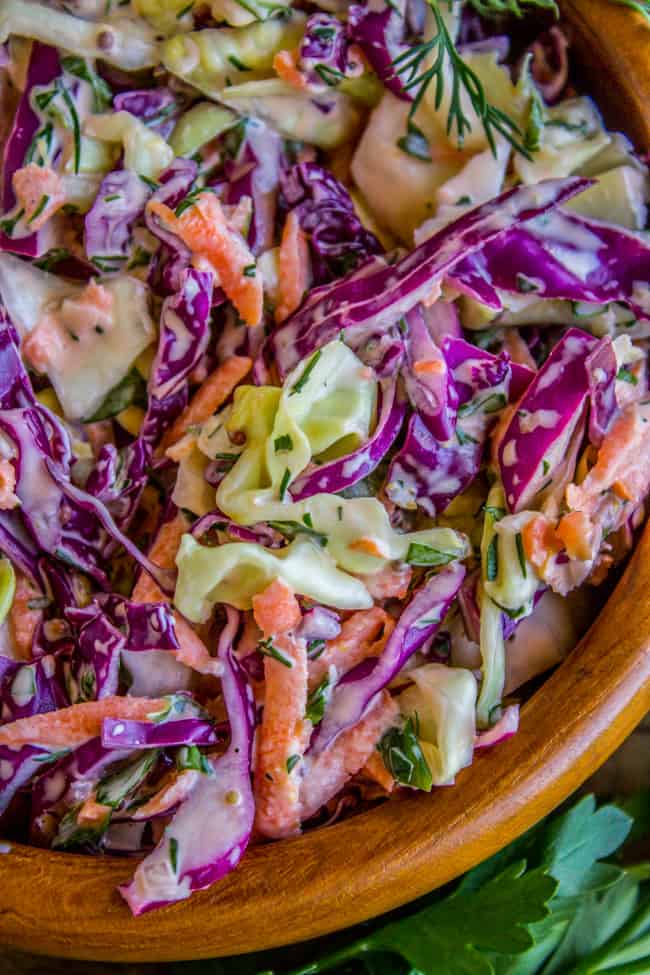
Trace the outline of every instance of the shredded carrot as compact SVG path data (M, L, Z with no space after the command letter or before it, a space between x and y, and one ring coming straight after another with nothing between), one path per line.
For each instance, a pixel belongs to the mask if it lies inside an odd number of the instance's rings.
M524 550L527 559L535 568L542 572L550 558L562 551L563 543L557 536L554 525L543 515L539 514L524 525L521 532Z
M265 695L262 723L259 729L257 763L255 773L256 828L262 835L273 838L282 838L300 833L299 766L311 732L311 723L305 719L307 700L307 662L305 642L285 635L274 638L274 646L291 666L268 656L264 658L265 678Z
M393 627L393 621L382 608L375 606L368 610L357 611L342 623L339 635L332 640L328 641L322 654L309 662L309 688L314 689L328 673L331 666L335 667L340 677L359 663L371 656L378 656Z
M439 359L432 359L430 360L418 360L413 363L413 371L418 375L436 375L444 373L446 369L446 367L443 361Z
M353 541L348 544L348 548L353 551L357 551L371 556L383 559L387 557L385 552L380 547L375 539L367 537L363 537Z
M42 609L33 608L29 605L41 595L27 576L19 570L15 569L16 583L14 598L8 616L8 625L14 651L18 659L29 660L33 657L33 642L35 633L43 618Z
M97 802L94 794L91 794L83 803L77 814L77 821L79 825L88 826L94 826L103 823L111 813L111 807Z
M537 372L537 367L526 342L522 338L517 327L506 327L503 332L504 336L504 345L513 362L526 366Z
M10 510L16 507L20 504L19 498L15 495L16 477L14 466L9 459L0 459L0 510Z
M294 593L290 586L277 577L263 591L252 598L253 615L256 623L265 636L274 636L293 630L301 620L301 610Z
M374 750L362 770L362 773L370 778L383 788L386 793L390 794L393 790L395 786L395 781L393 777L386 767L378 751Z
M163 451L180 439L191 425L203 422L215 412L225 401L251 368L252 362L250 358L234 355L222 364L211 374L197 391L188 405L166 432L161 445Z
M591 521L585 513L578 511L572 511L562 517L555 531L557 538L563 543L569 558L586 561L594 557L592 546L594 533Z
M24 210L24 217L30 229L37 232L66 202L65 192L61 178L55 171L47 167L29 163L28 165L15 171L12 177L12 185L18 205Z
M179 217L166 204L153 200L148 201L148 210L160 219L163 224L181 239L197 258L209 264L218 275L221 286L246 323L252 326L258 325L262 318L263 308L263 282L260 274L256 273L255 260L245 240L228 222L218 197L213 192L203 192Z
M283 230L279 253L279 272L278 277L279 299L275 312L275 318L278 323L290 316L300 305L309 286L309 253L307 239L300 225L296 210L290 210L287 216Z
M84 702L57 710L18 719L0 727L0 745L19 747L27 744L48 746L54 748L74 748L101 734L102 721L106 718L129 720L147 720L151 715L162 711L167 704L165 699L108 696L100 700Z
M623 480L619 479L614 481L611 488L614 494L622 500L626 501L630 501L634 500L634 495L630 489Z
M173 770L164 777L156 794L134 812L132 816L133 820L143 820L158 815L172 809L189 795L200 778L202 773L191 769L181 771Z
M340 791L348 780L368 763L380 738L397 720L398 708L388 692L383 691L374 705L357 725L342 733L329 748L317 756L311 763L307 763L307 770L300 787L301 819L306 820L314 816L326 802Z
M297 68L296 57L293 52L286 50L281 50L274 55L273 62L273 67L278 76L283 80L297 89L304 90L308 84L307 79L303 73Z
M412 568L407 564L395 566L388 564L375 573L361 576L363 582L371 596L376 600L383 600L393 598L402 599L406 597L412 576Z

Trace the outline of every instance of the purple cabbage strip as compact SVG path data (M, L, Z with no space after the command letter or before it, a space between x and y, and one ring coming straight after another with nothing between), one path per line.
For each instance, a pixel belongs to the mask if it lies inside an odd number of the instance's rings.
M356 349L371 335L395 324L418 303L429 300L442 280L461 259L482 248L517 224L531 220L591 185L591 181L579 177L559 180L545 180L531 187L518 187L467 213L435 234L393 265L373 263L368 269L363 267L352 276L314 290L300 308L270 336L270 342L282 379L300 361L344 331L347 343Z
M23 167L29 149L40 123L30 104L31 91L33 87L50 84L62 73L57 49L38 42L33 42L25 86L16 113L12 128L5 146L2 171L2 207L5 212L10 211L16 203L12 185L12 177L15 171ZM19 239L13 240L0 231L0 251L8 251L28 257L40 257L46 248L44 241L45 235L40 231Z
M334 80L340 75L344 75L348 66L348 40L345 26L341 20L330 14L323 12L317 12L308 17L305 27L305 32L300 45L298 67L308 80L310 84L321 85L329 79ZM319 73L318 68L323 69Z
M0 745L0 766L3 770L2 779L2 787L0 791L0 817L4 813L15 794L43 769L44 764L51 760L51 754L49 750L36 746L24 745L17 749L6 745Z
M498 450L499 468L509 511L516 512L529 507L538 493L552 480L557 467L562 463L569 441L583 415L591 390L590 372L585 361L599 344L594 337L573 327L564 334L530 384L500 442Z
M174 747L193 744L204 746L217 744L219 740L212 722L196 718L184 718L158 723L135 721L123 721L106 718L102 723L101 741L103 747L110 749L123 748L144 749Z
M134 171L121 169L111 172L104 177L94 202L84 219L84 245L87 256L91 260L98 258L108 262L118 270L122 270L124 262L132 256L133 242L132 234L134 225L143 215L146 203L151 195L151 189Z
M430 335L420 309L416 307L405 316L408 330L405 340L405 360L401 373L411 405L432 435L437 439L443 441L449 440L454 431L458 395L456 387L451 378L445 357ZM429 368L424 371L417 368L426 364Z
M169 606L163 603L143 604L133 603L118 596L112 594L97 596L87 607L67 609L65 616L76 630L77 649L72 662L69 685L73 704L85 700L96 700L118 693L119 668L122 651L178 650L179 646L175 631L173 615Z
M588 434L590 442L596 446L600 446L618 410L616 395L616 379L618 368L615 351L610 338L604 338L587 357L585 363L588 372L590 403Z
M496 415L511 398L510 387L512 372L509 357L505 354L495 356L461 339L449 338L442 342L442 352L453 394L447 397L446 418L451 429L451 436L444 438L435 437L417 412L411 416L404 444L392 460L386 483L386 492L389 498L400 507L410 509L418 507L431 517L441 513L454 498L468 487L480 469L487 435Z
M113 110L118 111L126 111L143 121L147 126L158 133L166 140L171 134L177 119L187 104L187 99L165 87L158 87L151 89L139 89L118 93L113 100Z
M315 606L304 613L301 621L296 631L296 636L307 641L316 640L330 640L336 638L341 631L339 616L336 612L328 608L320 606Z
M242 526L227 518L220 510L216 509L199 518L193 525L190 532L198 541L213 528L225 532L235 541L256 543L266 547L283 547L286 543L286 538L263 522L249 526Z
M148 275L148 285L159 295L168 296L181 290L182 273L190 266L191 256L189 249L183 244L177 236L164 228L156 217L145 210L145 223L150 232L162 242L159 250L151 263ZM198 166L194 161L178 158L171 165L160 177L160 185L151 198L174 209L190 191L197 176Z
M255 809L251 780L252 745L255 722L254 699L233 649L239 623L239 614L227 607L227 621L220 637L217 655L224 666L222 686L231 732L230 746L223 755L209 760L212 772L201 776L189 796L180 806L157 847L138 867L130 883L118 888L134 915L184 899L194 891L204 889L234 869L246 850L252 831Z
M60 667L56 655L48 654L29 662L19 661L0 656L0 687L1 717L0 724L8 723L18 719L56 710L70 704L64 693ZM61 653L72 651L72 643L68 640L61 640Z
M650 318L650 304L647 284L650 280L650 247L640 234L589 220L557 209L551 214L528 223L526 227L513 227L491 242L479 253L465 257L455 266L450 277L465 293L471 293L480 301L497 309L502 306L498 290L517 293L530 293L532 298L566 300L599 304L621 302L629 305L640 318ZM585 268L578 275L574 267Z
M349 7L349 28L352 39L358 43L373 69L386 87L401 100L412 101L417 91L417 86L407 89L405 86L411 78L397 72L394 61L409 49L404 43L405 25L404 19L390 4L380 11L372 9L368 6L355 4Z
M396 440L402 426L406 410L406 404L398 394L397 385L394 380L383 380L381 386L381 398L376 428L365 444L349 454L319 466L301 475L292 485L291 494L294 501L299 501L318 493L337 493L361 481L376 468Z
M283 195L289 208L296 210L301 227L309 239L314 280L315 284L324 284L355 268L370 255L380 254L384 251L376 237L364 227L357 215L348 191L333 175L317 163L305 162L294 165L283 172L281 182Z
M280 169L283 159L281 138L276 132L257 120L249 119L246 124L245 135L235 160L227 160L225 167L227 182L222 200L229 205L237 205L244 196L251 198L253 209L247 241L255 257L274 245L277 194L280 178Z
M413 654L437 632L462 583L466 568L459 562L446 567L427 581L414 595L400 617L377 662L369 673L357 680L353 671L335 688L322 720L312 741L311 750L316 754L323 752L343 731L357 724L367 710L378 693L385 688Z

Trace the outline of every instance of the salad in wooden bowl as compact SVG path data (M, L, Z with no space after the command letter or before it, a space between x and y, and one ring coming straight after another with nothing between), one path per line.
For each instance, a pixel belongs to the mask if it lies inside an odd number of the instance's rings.
M650 488L650 239L647 234L650 27L643 2L554 0L372 1L202 0L3 0L0 15L3 163L0 226L0 786L0 940L33 950L111 960L197 957L266 947L323 933L387 909L452 878L536 821L602 761L650 704L648 540L640 540Z

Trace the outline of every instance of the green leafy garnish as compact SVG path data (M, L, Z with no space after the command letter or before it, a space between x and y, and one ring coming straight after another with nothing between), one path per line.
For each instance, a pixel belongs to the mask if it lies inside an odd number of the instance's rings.
M174 837L170 837L169 842L169 856L172 869L174 873L177 873L178 861L178 840Z
M494 535L491 540L487 549L486 568L486 579L491 582L496 580L498 573L498 540L496 535Z
M439 109L442 102L447 74L446 65L449 69L451 92L447 122L447 135L454 133L459 146L463 145L465 136L472 128L471 121L464 112L461 95L464 90L474 111L481 122L492 153L496 156L496 134L503 136L517 152L529 159L531 155L519 126L509 115L489 102L483 85L479 77L460 55L450 34L439 6L440 0L428 0L435 22L436 33L430 40L414 45L395 59L393 65L396 74L401 75L403 87L408 91L415 88L416 92L409 115L412 120L429 85L435 81L435 108ZM432 66L426 67L428 58L433 58Z
M319 545L324 548L328 543L328 538L326 534L316 531L311 525L302 523L295 521L268 521L269 526L287 538L292 539L299 535L306 535L310 537Z
M211 766L207 758L199 749L196 745L186 745L178 748L176 755L176 767L180 770L195 770L205 774L210 774L211 770Z
M41 215L48 203L50 199L49 195L46 194L42 195L36 208L27 221L28 225L32 223L37 217Z
M519 18L529 12L523 7L533 7L542 8L550 10L557 16L558 10L555 0L469 0L470 5L473 6L480 15L488 17L492 16L513 15Z
M634 386L638 385L638 379L636 375L628 369L622 366L618 371L616 377L617 380L626 382Z
M286 434L274 439L274 449L275 453L286 452L293 450L293 442L290 435Z
M286 762L286 769L288 774L290 774L296 766L300 760L300 755L296 754L289 756Z
M75 56L70 56L62 59L61 63L63 68L67 72L91 85L93 96L93 111L97 113L104 112L112 103L112 92L107 83L91 69L86 60Z
M322 355L322 352L319 348L312 356L306 366L302 374L292 387L289 393L290 396L295 394L301 392L307 383L312 372Z
M429 545L421 543L410 543L407 553L405 561L411 565L432 567L445 565L457 559L461 553L457 552L447 552L436 549Z
M416 723L409 717L401 728L397 727L389 730L382 738L377 747L385 765L396 781L403 785L429 792L432 787L432 775L421 748L417 733Z
M518 559L523 577L526 579L527 575L526 558L524 550L522 534L518 532L515 537L516 546Z
M270 657L288 668L293 668L293 662L274 646L271 637L263 640L258 643L258 650L262 655Z
M136 405L143 408L147 406L146 387L146 382L136 369L131 369L127 374L107 395L101 404L91 416L84 419L84 423L91 423L110 418L118 414L131 405Z
M309 694L306 708L305 717L315 726L322 720L330 694L330 684L329 677L325 676L316 688Z

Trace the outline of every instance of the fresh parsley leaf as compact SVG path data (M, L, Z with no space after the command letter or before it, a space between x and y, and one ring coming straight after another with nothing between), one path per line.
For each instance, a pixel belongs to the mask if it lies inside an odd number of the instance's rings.
M391 773L396 781L407 786L429 792L432 787L432 774L421 748L414 721L409 717L402 728L391 728L383 737L377 746L386 767Z
M513 15L519 18L530 12L530 8L535 7L551 10L557 17L559 13L555 0L469 0L470 5L482 16L489 17L508 15Z
M308 696L307 705L305 716L314 726L320 723L323 717L331 692L329 677L327 675Z
M313 370L321 357L322 352L319 348L312 356L309 360L303 372L291 389L289 393L290 396L301 392L307 383Z
M406 562L412 565L419 566L427 566L432 567L445 565L457 559L461 553L457 552L448 552L436 549L429 545L421 543L410 543L406 557Z

